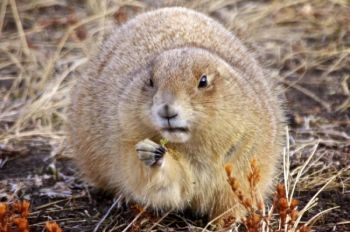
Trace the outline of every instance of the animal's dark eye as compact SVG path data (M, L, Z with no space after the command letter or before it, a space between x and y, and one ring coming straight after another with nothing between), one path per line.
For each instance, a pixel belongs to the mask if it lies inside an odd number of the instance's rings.
M150 87L154 87L154 84L152 79L149 79L149 83L148 83Z
M204 88L208 86L208 82L207 77L205 74L201 76L198 86L198 88Z

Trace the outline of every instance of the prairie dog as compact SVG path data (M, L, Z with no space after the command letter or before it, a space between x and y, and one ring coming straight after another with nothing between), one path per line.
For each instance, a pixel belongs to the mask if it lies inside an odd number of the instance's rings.
M123 195L126 199L150 206L158 210L181 210L188 207L198 213L214 217L232 208L237 217L244 215L244 210L240 208L227 182L224 167L225 163L232 163L234 167L234 175L240 182L244 195L249 193L247 176L250 171L250 160L255 157L260 169L261 179L257 188L264 197L270 190L283 145L283 111L278 97L276 85L264 73L253 57L236 37L216 21L200 13L184 8L175 7L160 9L139 15L116 29L102 45L96 56L91 59L82 78L78 79L72 91L72 101L69 110L68 137L78 164L85 177L99 187ZM169 141L164 148L159 141L164 138Z

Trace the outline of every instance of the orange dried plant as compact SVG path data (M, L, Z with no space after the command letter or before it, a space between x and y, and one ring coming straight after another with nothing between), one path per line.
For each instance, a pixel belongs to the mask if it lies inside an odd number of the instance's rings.
M24 200L22 201L18 201L14 203L13 204L13 208L16 213L20 214L22 218L27 218L29 214L29 210L30 204L28 201Z
M311 232L311 229L306 226L304 226L304 225L300 227L299 232Z
M20 232L29 232L29 226L28 219L26 218L20 217L16 217L18 218L13 218L12 220L13 222L17 227Z
M273 207L274 209L278 214L280 221L280 231L288 231L292 230L293 226L299 215L297 208L299 204L299 200L292 198L289 203L286 196L286 192L284 184L279 184L277 185L274 199L273 203ZM303 225L299 228L299 232L306 232L311 231L307 226Z
M8 232L12 231L10 229L15 227L20 232L29 232L29 225L27 217L28 217L30 204L29 202L24 200L25 201L17 201L9 205L5 203L0 203L0 232Z
M246 197L240 189L240 183L236 178L232 176L234 166L230 163L225 165L225 169L227 177L228 182L231 187L232 192L235 194L238 199L240 204L246 209L248 213L246 219L243 221L248 230L252 232L259 231L260 225L263 218L260 212L264 207L264 204L258 192L256 187L260 180L260 170L257 164L256 159L252 159L250 164L251 172L248 174L247 179L250 189L250 195Z
M247 180L249 184L250 192L248 196L243 194L243 193L240 189L240 183L233 175L233 165L229 163L225 165L225 169L227 177L227 181L229 184L234 195L238 198L238 202L247 210L247 216L245 219L241 220L249 232L257 232L262 231L262 221L272 231L294 231L293 226L298 217L299 213L296 207L299 205L299 201L295 199L291 199L289 203L288 201L284 184L279 184L276 186L276 190L272 207L275 212L277 212L277 218L273 218L273 214L265 215L263 210L265 207L264 202L257 190L257 186L261 178L257 161L253 158L250 163L251 172L247 176ZM223 219L226 228L230 226L236 221L229 220L230 215ZM311 231L307 226L303 225L296 230L302 232L307 232ZM280 222L277 229L276 227L276 223L271 223L269 222L274 219Z
M45 228L48 232L62 232L62 230L58 224L56 222L52 221L48 221L47 223L46 221Z
M0 232L7 232L8 230L8 225L7 208L8 208L6 204L4 203L0 203Z

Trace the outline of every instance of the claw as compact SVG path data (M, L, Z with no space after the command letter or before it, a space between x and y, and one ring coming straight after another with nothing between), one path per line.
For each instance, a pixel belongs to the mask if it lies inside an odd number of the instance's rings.
M146 139L136 144L136 150L138 154L139 159L144 162L147 166L150 166L161 165L163 160L163 157L166 152L166 148L160 145L155 143L148 139Z

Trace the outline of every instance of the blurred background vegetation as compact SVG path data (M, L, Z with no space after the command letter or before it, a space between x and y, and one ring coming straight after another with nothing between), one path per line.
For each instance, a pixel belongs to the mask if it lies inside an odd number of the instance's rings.
M286 101L286 108L290 127L289 150L291 161L291 176L295 177L312 153L313 158L297 184L297 195L304 203L331 178L336 177L319 196L319 204L306 215L307 219L329 207L341 206L325 215L316 231L330 231L333 227L338 231L350 231L348 211L350 204L349 188L350 179L350 0L263 0L259 1L243 0L194 1L174 0L165 1L89 0L0 0L0 197L2 202L25 197L32 201L31 229L36 232L47 218L58 220L67 231L91 231L112 202L112 198L105 198L98 194L91 193L87 186L76 178L74 165L70 162L70 152L64 152L64 136L65 108L69 101L69 90L75 78L79 78L80 70L106 36L116 27L135 15L156 7L169 6L183 6L195 9L214 17L240 38L267 71L267 78L277 78L283 88ZM132 221L132 209L121 211L116 209L114 216L107 218L102 227L107 231L118 231ZM169 215L157 228L177 228L180 224L184 229L200 227L202 222L192 222L179 215ZM59 210L69 205L71 210L63 213Z

